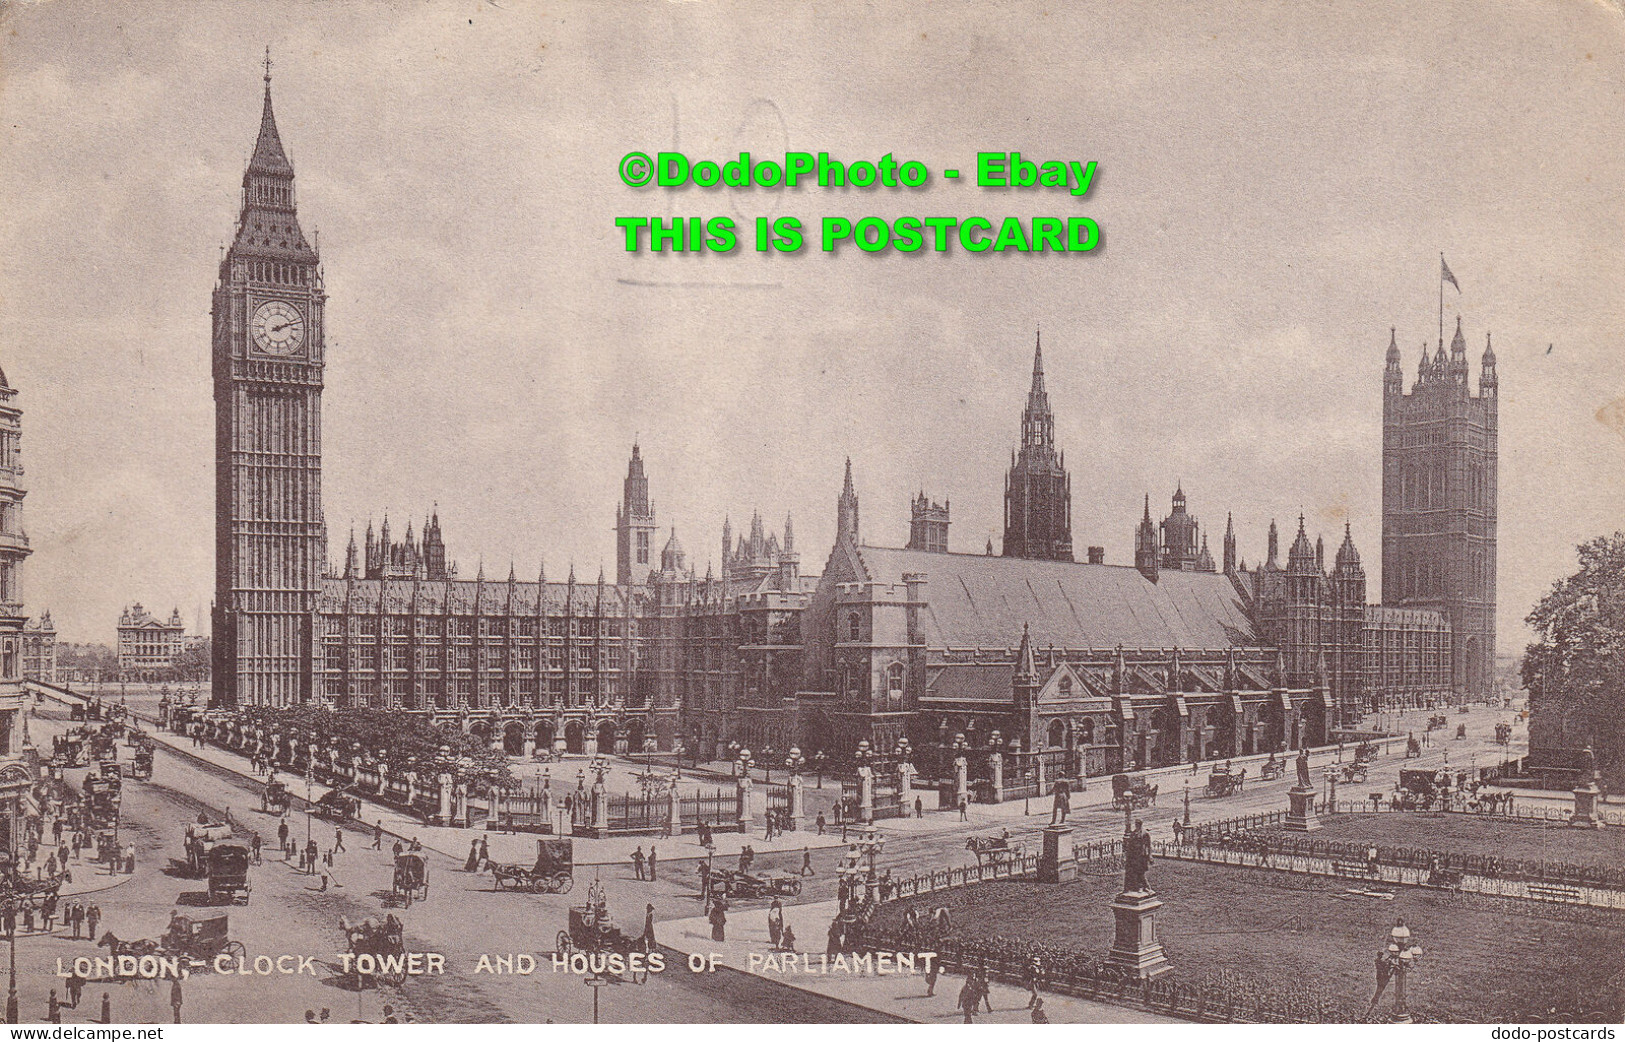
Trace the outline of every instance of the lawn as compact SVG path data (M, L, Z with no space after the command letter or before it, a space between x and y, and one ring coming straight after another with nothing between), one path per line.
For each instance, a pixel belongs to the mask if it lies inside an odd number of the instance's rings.
M1442 853L1490 855L1502 860L1561 862L1574 865L1618 868L1625 865L1625 828L1583 829L1560 824L1514 818L1446 813L1407 812L1371 814L1362 813L1320 817L1322 827L1307 838L1376 845L1386 848L1425 849Z
M1224 866L1160 861L1152 866L1151 882L1166 905L1159 914L1159 930L1178 979L1193 984L1225 974L1278 990L1307 986L1329 1003L1339 1021L1363 1020L1374 988L1374 959L1397 915L1405 918L1425 952L1409 982L1409 1005L1421 1020L1468 1023L1619 1020L1625 1005L1625 918L1588 909L1579 923L1541 917L1575 913L1524 902L1402 887L1391 900L1348 894L1349 882ZM1112 916L1107 904L1122 883L1118 873L1104 873L1060 886L1023 881L992 882L887 904L876 919L881 929L896 929L909 905L949 907L957 942L990 937L1050 944L1099 955L1112 944Z

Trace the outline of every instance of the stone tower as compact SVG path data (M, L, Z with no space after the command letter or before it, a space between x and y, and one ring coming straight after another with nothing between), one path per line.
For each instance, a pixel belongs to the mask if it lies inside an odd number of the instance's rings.
M629 462L627 475L623 482L623 499L617 510L616 522L617 544L617 583L623 585L644 585L653 569L652 544L655 537L656 521L654 509L649 497L649 483L645 474L639 447L635 442Z
M324 288L318 255L302 234L295 209L294 172L282 145L272 110L270 60L267 56L261 127L244 179L235 240L221 262L213 299L213 379L216 410L216 581L213 640L213 703L287 706L309 700L313 690L311 626L327 557L321 483L320 410L324 362Z
M1447 356L1442 339L1431 359L1424 345L1417 381L1406 394L1399 349L1392 330L1384 374L1382 568L1382 599L1386 605L1437 609L1446 615L1453 629L1453 684L1457 691L1476 696L1487 695L1493 683L1495 645L1497 505L1497 380L1495 358L1487 333L1476 395L1472 387L1460 317Z
M948 531L950 523L950 505L947 500L939 506L922 491L911 503L910 538L907 549L938 553L948 553Z
M1044 382L1041 341L1035 347L1031 386L1022 422L1022 444L1019 452L1013 453L1005 491L1004 556L1073 561L1070 516L1070 480L1064 466L1064 458L1055 448L1054 423Z

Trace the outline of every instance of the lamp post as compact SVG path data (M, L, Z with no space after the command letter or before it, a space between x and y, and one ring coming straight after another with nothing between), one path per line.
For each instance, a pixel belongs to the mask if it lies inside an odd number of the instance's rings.
M1190 783L1187 778L1184 782L1183 809L1183 825L1188 827L1191 823L1191 818L1190 809L1191 805L1190 788Z
M827 758L827 754L821 748L814 753L812 758L812 762L817 772L817 789L822 790L822 775Z
M771 771L773 760L774 750L769 746L765 746L762 751L762 761L764 768L764 784L771 785Z

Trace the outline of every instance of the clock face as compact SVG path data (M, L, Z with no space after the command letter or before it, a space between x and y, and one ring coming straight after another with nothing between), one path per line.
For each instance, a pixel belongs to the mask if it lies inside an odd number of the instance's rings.
M251 328L254 343L261 352L280 357L287 357L299 353L304 343L304 318L296 306L284 301L274 300L261 303L254 313Z

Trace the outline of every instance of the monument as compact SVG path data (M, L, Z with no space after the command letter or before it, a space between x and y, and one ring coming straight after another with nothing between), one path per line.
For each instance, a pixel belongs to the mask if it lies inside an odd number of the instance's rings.
M1574 808L1570 821L1570 826L1585 828L1603 828L1605 823L1597 812L1597 802L1601 796L1601 790L1597 784L1598 774L1594 751L1589 743L1581 754L1580 783L1573 791Z
M1288 831L1305 832L1317 830L1321 827L1316 812L1315 803L1317 794L1310 777L1308 748L1300 748L1296 763L1296 782L1288 791L1289 803L1288 815L1283 827Z
M1126 833L1123 841L1125 858L1124 889L1111 903L1116 922L1114 941L1105 963L1128 979L1143 980L1157 976L1172 969L1157 935L1156 912L1163 904L1148 884L1147 877L1151 859L1151 840L1140 821L1135 821L1132 830ZM1051 829L1045 828L1047 848Z

